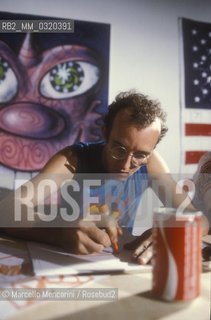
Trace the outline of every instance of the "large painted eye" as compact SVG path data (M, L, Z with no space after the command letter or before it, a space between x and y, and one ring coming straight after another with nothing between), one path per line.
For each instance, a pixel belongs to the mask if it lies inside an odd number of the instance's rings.
M15 74L10 65L1 55L0 57L0 103L4 103L10 101L16 94L18 90L18 81Z
M41 81L40 86L40 91L43 96L48 98L59 99L71 98L84 93L90 89L96 84L99 79L99 71L98 67L94 65L87 62L81 61L67 61L56 65L50 70L46 73Z

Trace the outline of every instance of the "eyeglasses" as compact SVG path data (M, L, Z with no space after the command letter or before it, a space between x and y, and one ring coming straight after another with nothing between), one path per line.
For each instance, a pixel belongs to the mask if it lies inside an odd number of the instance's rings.
M128 155L132 157L131 160L133 165L137 167L143 166L147 164L146 163L142 163L146 161L146 159L151 155L146 155L140 152L134 153L129 153L125 147L121 146L114 146L116 147L109 148L110 153L112 157L113 158L117 160L121 160L126 159Z

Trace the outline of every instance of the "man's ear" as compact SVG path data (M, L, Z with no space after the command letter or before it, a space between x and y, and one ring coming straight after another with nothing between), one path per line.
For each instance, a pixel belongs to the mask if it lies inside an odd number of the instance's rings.
M101 128L102 136L104 141L107 142L107 139L106 128L104 124Z

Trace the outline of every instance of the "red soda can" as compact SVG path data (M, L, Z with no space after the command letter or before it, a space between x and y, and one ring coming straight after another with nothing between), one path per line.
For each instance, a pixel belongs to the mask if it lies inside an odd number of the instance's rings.
M153 280L152 291L163 300L170 301L183 301L193 299L200 295L200 277L202 260L201 259L201 230L202 214L200 211L196 212L185 212L178 214L175 208L160 208L154 211L153 232Z

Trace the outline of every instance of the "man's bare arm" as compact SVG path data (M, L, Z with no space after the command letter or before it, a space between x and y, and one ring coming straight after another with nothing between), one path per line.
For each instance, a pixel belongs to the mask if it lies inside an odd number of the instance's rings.
M168 167L162 157L157 153L159 152L154 151L148 168L150 176L152 180L152 187L153 185L153 179L157 180L156 186L160 184L160 188L155 188L155 192L164 205L169 206L170 203L173 208L178 208L178 211L182 212L187 209L195 211L197 209L193 205L186 191L181 187L179 185L173 178L170 172ZM202 231L203 235L207 235L209 228L209 224L207 219L205 215L203 215L202 227Z
M148 171L152 182L151 184L155 192L164 205L169 204L167 205L176 208L180 208L181 212L185 209L193 210L194 211L196 210L187 194L175 181L170 173L169 169L165 162L162 158L158 153L159 152L154 151L151 157L148 167ZM129 249L133 249L132 258L141 264L146 264L151 260L152 256L152 237L150 229L145 232L139 237L135 240L125 246ZM206 235L209 230L209 224L207 219L205 215L202 215L202 235Z
M85 222L79 219L74 224L68 223L63 227L45 227L45 223L42 223L42 227L39 227L40 223L40 215L43 214L35 210L37 205L38 207L40 201L44 201L50 197L52 193L56 193L60 189L64 182L73 179L77 164L77 157L67 148L66 148L54 156L46 165L36 177L22 186L17 190L13 192L0 203L1 221L1 225L6 226L0 229L5 233L25 240L32 240L60 246L71 252L85 254L101 251L104 247L110 246L117 238L121 231L118 226L108 225L105 232L99 228L92 222ZM14 226L15 204L19 203L22 204L24 198L24 204L21 208L21 224L18 228L9 226ZM44 193L40 186L44 180L48 180L48 187ZM32 209L33 221L29 221L27 214L29 208ZM26 200L27 194L31 194L27 202Z

